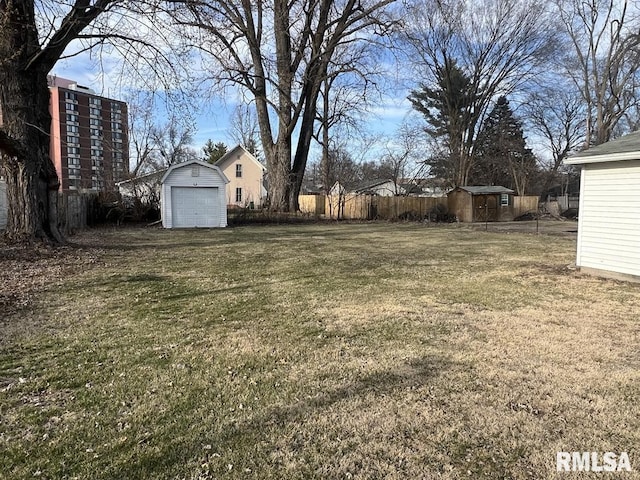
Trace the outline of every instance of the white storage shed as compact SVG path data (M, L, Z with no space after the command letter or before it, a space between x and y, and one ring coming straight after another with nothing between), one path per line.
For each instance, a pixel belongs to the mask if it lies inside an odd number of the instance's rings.
M161 197L162 225L166 228L194 228L227 227L227 214L225 192L225 186L229 181L218 167L198 160L194 160L171 166L162 178Z
M636 132L587 150L571 157L565 161L567 165L582 165L581 176L576 266L583 272L620 279L640 281L640 132Z

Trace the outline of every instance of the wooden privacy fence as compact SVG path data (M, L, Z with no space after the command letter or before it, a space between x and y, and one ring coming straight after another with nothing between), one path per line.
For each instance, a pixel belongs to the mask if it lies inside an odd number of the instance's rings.
M539 196L513 196L513 208L514 218L516 218L527 213L531 213L535 214L538 212Z
M58 193L58 225L60 230L66 234L71 234L88 227L86 226L95 222L97 197L96 193Z
M6 229L7 217L7 208L8 210L6 191L6 183L0 179L0 231Z
M379 196L348 194L346 195L300 195L299 200L300 211L305 214L334 219L372 220L377 219L387 220L392 219L398 219L418 220L432 217L435 212L443 213L448 211L448 197ZM538 209L538 196L513 196L513 219L526 213L536 213Z
M96 218L96 206L97 194L93 193L57 193L58 209L58 228L65 234L70 234L86 228L88 224L94 223ZM6 192L6 184L0 180L0 232L6 228L8 206Z
M322 215L326 218L339 219L356 219L363 220L404 218L409 219L422 219L437 211L446 210L447 197L410 197L396 196L392 197L348 194L346 195L303 195L299 197L300 208L303 213L318 216Z

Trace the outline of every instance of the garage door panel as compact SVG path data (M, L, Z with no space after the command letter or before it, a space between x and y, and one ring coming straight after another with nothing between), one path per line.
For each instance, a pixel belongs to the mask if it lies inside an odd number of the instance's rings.
M172 222L173 226L178 228L201 227L215 227L219 226L220 216L218 193L218 187L171 187L172 213Z

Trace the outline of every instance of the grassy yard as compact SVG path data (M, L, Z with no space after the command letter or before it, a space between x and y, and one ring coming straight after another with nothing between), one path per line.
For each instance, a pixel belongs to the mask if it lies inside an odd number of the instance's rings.
M475 231L455 226L438 227L407 224L364 224L243 227L215 231L111 230L89 232L76 238L83 248L43 253L28 261L8 248L0 259L0 279L20 284L5 286L0 331L0 478L83 479L414 479L505 478L509 479L594 478L594 474L555 473L556 451L628 452L635 472L608 474L607 478L636 478L640 465L640 286L583 276L572 270L576 237Z

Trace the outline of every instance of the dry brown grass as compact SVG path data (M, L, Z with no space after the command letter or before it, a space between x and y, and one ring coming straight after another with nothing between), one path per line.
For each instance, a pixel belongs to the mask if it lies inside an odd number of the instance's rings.
M575 240L570 237L479 232L453 226L439 228L396 224L365 225L250 227L218 231L177 232L125 230L84 237L81 241L99 248L90 267L48 290L39 289L27 310L30 320L43 330L7 330L1 347L0 456L7 478L71 478L444 478L574 479L595 477L591 474L555 473L556 451L628 451L633 467L640 470L639 350L640 286L578 275L572 267ZM608 474L610 478L638 478L635 472ZM21 321L17 312L6 319L9 325Z

